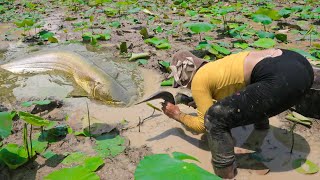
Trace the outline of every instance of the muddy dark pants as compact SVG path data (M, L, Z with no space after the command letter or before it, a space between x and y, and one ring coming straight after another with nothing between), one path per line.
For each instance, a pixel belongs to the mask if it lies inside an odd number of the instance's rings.
M254 124L258 127L269 122L267 118L278 114L293 106L304 94L312 85L314 76L312 68L308 60L299 54L288 50L282 50L282 55L274 58L270 57L259 62L254 68L251 75L251 83L244 89L218 102L209 108L205 116L205 125L208 135L208 140L212 155L212 162L215 168L221 168L229 166L235 162L234 145L230 130L236 127L250 124Z

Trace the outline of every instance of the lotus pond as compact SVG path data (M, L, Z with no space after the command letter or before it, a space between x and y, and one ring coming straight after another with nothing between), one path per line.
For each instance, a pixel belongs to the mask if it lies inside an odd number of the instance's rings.
M0 0L0 65L10 61L10 57L21 56L45 49L59 48L69 46L73 52L82 48L91 53L85 58L103 57L111 62L112 67L116 64L123 64L131 70L121 72L134 80L137 85L139 98L161 89L170 89L174 79L166 78L169 73L170 59L174 53L180 50L189 50L199 57L212 61L233 53L255 49L280 48L291 49L303 55L314 65L320 65L320 1L305 0L279 1L263 0L222 1L200 0L71 0ZM204 138L180 129L181 125L164 117L157 103L119 108L105 105L80 92L70 98L69 94L73 89L81 91L74 81L64 74L48 74L21 76L15 76L1 69L0 77L0 179L44 179L48 180L77 179L93 180L100 179L135 179L140 180L159 179L221 179L213 174L208 149L200 147ZM262 144L251 152L235 151L239 154L250 154L246 156L239 156L239 162L247 162L251 166L242 168L238 179L263 179L291 177L319 179L320 150L319 125L318 120L302 117L290 111L278 116L273 129L269 134L257 135L266 137ZM245 139L254 138L248 134L252 127L243 127L235 133L237 144L246 144ZM18 94L12 91L20 85ZM252 167L261 167L251 171Z

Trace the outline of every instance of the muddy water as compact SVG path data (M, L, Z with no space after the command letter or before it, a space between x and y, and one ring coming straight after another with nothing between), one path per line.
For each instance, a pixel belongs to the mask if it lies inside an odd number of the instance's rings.
M88 74L88 76L92 76L95 77L94 73L99 73L91 70L95 68L98 72L102 71L106 74L104 78L109 78L114 87L110 87L111 94L110 95L120 99L123 97L118 97L118 94L125 93L123 99L128 100L134 100L141 96L142 92L143 92L141 84L142 78L139 72L135 63L131 63L125 62L119 58L115 59L112 53L106 52L99 54L93 52L89 52L84 46L80 45L73 44L65 45L59 45L45 48L36 46L32 47L25 47L23 43L19 46L13 48L5 54L6 56L2 62L2 63L6 63L12 61L18 60L27 57L30 59L34 56L37 57L41 57L41 53L42 54L46 52L53 54L57 51L59 53L60 51L74 53L79 54L88 65L88 72L85 72L85 67L78 67L81 68L79 71L73 71L81 77L81 73ZM29 78L23 82L24 80L19 81L18 83L23 84L30 84L35 87L32 88L24 88L25 94L29 94L28 91L34 92L35 88L43 92L45 88L50 89L45 92L47 93L42 93L39 98L43 98L44 96L49 95L53 92L57 91L58 95L57 97L65 96L70 92L70 88L50 88L52 84L51 81L60 81L65 84L62 79L49 79L49 77L41 76ZM60 75L60 72L54 72L54 75ZM61 62L62 64L64 60L68 62L68 59L62 59ZM72 59L70 59L70 63L67 62L66 64L72 63ZM21 97L21 93L15 93ZM68 92L61 92L65 89ZM53 94L54 96L57 94Z

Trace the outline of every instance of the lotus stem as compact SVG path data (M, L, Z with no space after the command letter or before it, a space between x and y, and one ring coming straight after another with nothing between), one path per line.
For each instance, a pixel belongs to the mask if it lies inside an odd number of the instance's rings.
M310 32L310 48L312 45L312 34Z
M226 23L225 16L222 16L223 20L224 31L226 31Z
M139 118L138 129L139 127L138 132L140 132L141 120L140 116L139 117Z
M32 141L32 133L33 127L31 123L30 125L30 132L29 136L30 148L30 152L31 156L33 156L33 152Z
M28 124L24 123L23 134L23 138L26 150L28 155L28 159L30 160L31 158L30 157L28 145L28 141L27 137L28 139L27 129L27 125Z
M297 122L295 122L291 129L291 135L292 141L290 153L291 155L293 153L294 141L294 130L297 124Z
M86 101L87 110L88 122L88 126L89 136L91 139L91 128L90 115L88 104Z

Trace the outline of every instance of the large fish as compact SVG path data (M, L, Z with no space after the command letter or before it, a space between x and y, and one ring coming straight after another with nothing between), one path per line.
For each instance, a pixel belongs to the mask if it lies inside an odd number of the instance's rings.
M117 101L117 104L126 104L130 102L134 94L125 87L118 82L106 72L100 68L91 61L84 58L80 55L72 52L66 51L45 51L47 52L36 53L31 56L26 57L10 62L6 64L0 65L0 68L4 69L13 73L19 74L30 73L37 73L49 71L54 70L59 70L68 73L72 75L76 83L82 87L86 92L94 98L102 101L109 104L113 104Z

